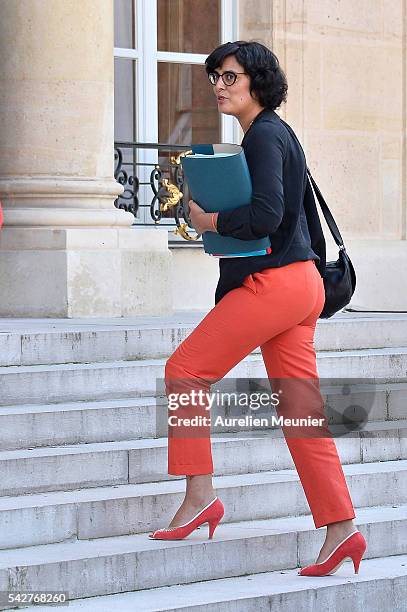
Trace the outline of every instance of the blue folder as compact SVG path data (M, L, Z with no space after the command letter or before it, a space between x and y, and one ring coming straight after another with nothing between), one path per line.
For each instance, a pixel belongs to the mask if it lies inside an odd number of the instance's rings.
M207 212L215 212L223 210L229 210L244 205L251 205L252 189L252 183L243 148L239 145L233 144L200 144L191 147L193 153L181 157L181 162L185 178L190 190L191 198L195 201ZM202 235L205 253L215 256L243 256L262 255L272 251L269 237L252 240L243 240L228 236L222 236L216 232L206 231Z

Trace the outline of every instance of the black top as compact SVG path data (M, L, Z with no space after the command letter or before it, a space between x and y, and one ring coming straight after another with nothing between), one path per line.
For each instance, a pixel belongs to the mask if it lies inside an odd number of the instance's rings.
M320 258L312 248L306 213L304 207L304 195L307 188L306 160L302 147L284 126L285 122L275 112L264 109L257 116L245 134L242 143L252 181L252 204L218 212L217 229L219 234L247 240L269 236L272 250L270 254L265 255L229 258L220 258L219 263L220 276L215 294L215 305L229 291L242 285L244 278L251 273L260 271L269 267L280 267L296 261L313 259L319 262Z

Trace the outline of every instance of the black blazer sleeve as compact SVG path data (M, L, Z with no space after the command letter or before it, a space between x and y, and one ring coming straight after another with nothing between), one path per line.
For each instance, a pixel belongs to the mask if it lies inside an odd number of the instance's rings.
M219 211L217 222L217 230L220 235L233 237L244 240L251 240L265 237L275 232L283 219L284 209L283 165L287 149L287 139L279 126L269 121L258 121L248 131L242 143L252 181L252 198L251 205L237 207L226 211Z

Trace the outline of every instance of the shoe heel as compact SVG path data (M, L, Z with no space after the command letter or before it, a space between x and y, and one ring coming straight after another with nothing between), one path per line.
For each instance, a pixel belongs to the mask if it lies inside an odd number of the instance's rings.
M353 562L353 569L355 570L355 574L359 574L359 565L363 558L364 553L365 555L366 546L361 547L357 552L355 551L352 555L352 552L350 556Z
M365 548L357 553L353 553L351 556L353 563L355 575L359 573L359 567L365 551Z
M362 535L362 542L360 543L359 550L355 550L351 556L351 558L353 562L353 569L355 570L355 574L359 574L359 567L360 563L362 560L367 548L366 541Z
M212 520L208 521L209 529L209 539L212 539L213 537L214 532L220 521L222 517L223 516L221 516L214 519L210 519Z

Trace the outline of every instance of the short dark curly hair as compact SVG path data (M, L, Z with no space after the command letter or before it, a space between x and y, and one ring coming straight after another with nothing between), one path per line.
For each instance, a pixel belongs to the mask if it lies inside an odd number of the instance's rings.
M250 77L250 93L255 93L260 105L270 110L274 110L287 100L287 92L288 88L286 76L284 72L280 67L278 59L274 53L264 45L258 42L252 41L236 41L224 43L212 51L205 61L205 69L208 74L221 66L225 58L230 55L234 55L239 64L243 66L245 71Z

